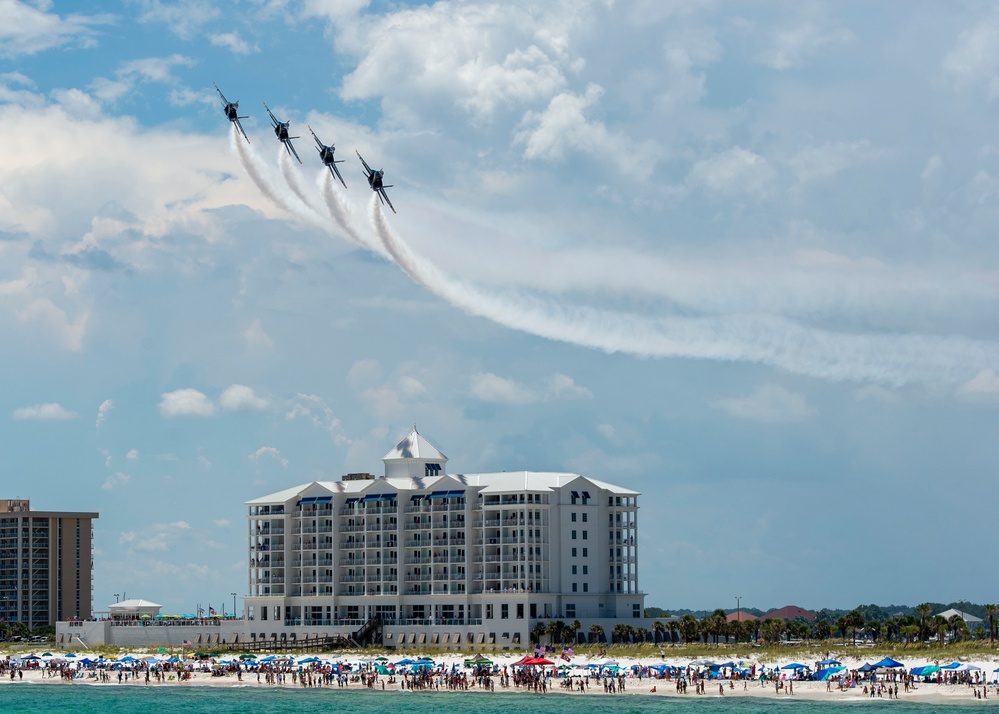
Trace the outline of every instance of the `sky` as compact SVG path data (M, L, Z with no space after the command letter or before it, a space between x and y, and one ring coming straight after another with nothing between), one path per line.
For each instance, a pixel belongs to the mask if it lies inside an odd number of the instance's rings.
M996 600L994 505L999 446L999 137L999 11L982 3L719 2L663 0L369 2L365 0L0 1L0 263L0 445L3 497L30 498L33 509L95 511L95 609L127 596L154 600L170 613L226 603L247 591L247 499L359 470L382 474L381 457L414 426L448 456L450 473L526 470L578 472L639 491L639 584L648 605L666 608L818 607ZM379 209L354 150L384 174L397 215ZM302 165L291 161L272 132L263 102L290 124ZM331 182L307 127L336 149L347 188ZM212 83L239 105L249 143L234 135Z

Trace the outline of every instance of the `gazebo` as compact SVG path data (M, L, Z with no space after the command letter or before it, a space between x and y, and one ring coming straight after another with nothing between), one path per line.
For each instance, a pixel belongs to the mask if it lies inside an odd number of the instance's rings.
M141 599L131 599L109 605L107 608L113 620L134 620L143 618L145 616L152 618L157 616L162 606L159 604Z

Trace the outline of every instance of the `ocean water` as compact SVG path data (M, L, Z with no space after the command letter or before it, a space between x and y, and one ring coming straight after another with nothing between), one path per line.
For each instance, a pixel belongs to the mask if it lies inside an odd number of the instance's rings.
M760 699L756 698L658 697L620 695L600 696L577 696L565 694L497 693L468 692L464 693L346 691L335 688L305 689L289 687L139 686L23 685L0 685L0 713L5 714L125 714L147 713L154 714L282 714L304 712L347 712L359 714L579 714L581 710L601 714L791 714L798 712L813 714L876 714L889 711L893 714L921 714L969 712L985 709L995 711L993 706L977 707L972 703L949 705L908 703L904 701L879 700L848 703Z

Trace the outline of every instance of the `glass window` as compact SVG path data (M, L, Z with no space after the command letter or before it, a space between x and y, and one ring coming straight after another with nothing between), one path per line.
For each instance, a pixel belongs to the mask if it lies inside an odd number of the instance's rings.
M576 512L572 512L571 515L571 520L572 522L576 522L577 520L577 516Z
M578 584L575 582L573 582L572 585L572 592L577 592L578 590Z
M576 575L577 573L577 565L572 565L571 568L571 574ZM584 573L585 571L585 567L587 566L584 566Z
M582 533L582 539L586 540L587 538L588 540L588 532L587 530L583 530Z
M571 550L571 556L573 557L577 557L577 550L574 546Z
M576 530L572 530L571 533L571 539L575 540L576 538L577 540L577 532Z
M582 522L587 522L588 518L588 514L585 512L583 512L582 515Z
M582 550L582 557L588 557L588 548L585 548L585 546Z
M501 619L509 619L509 604L503 603L501 606Z
M584 582L583 585L583 592L588 592L588 583Z

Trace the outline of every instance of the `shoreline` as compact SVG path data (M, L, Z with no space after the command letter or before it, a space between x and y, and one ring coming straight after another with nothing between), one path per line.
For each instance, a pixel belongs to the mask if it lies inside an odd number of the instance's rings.
M607 693L600 679L590 674L588 688L584 692L559 686L566 678L551 677L547 692L538 692L528 686L500 686L499 676L493 676L494 689L488 690L480 686L471 678L468 688L452 688L441 682L439 686L422 689L403 688L400 675L390 684L390 675L374 674L373 686L368 686L352 672L343 686L334 682L317 686L306 686L294 681L289 670L285 681L269 684L265 675L258 681L256 672L245 671L240 682L234 673L215 677L209 672L194 671L188 680L144 681L144 672L135 677L130 671L128 681L117 682L117 672L111 673L111 681L103 682L89 677L67 681L60 676L48 676L45 669L30 669L12 681L9 672L0 677L0 686L124 687L128 689L264 689L290 691L332 690L329 696L335 696L335 691L385 693L474 694L482 696L493 694L548 696L618 697L627 696L678 699L720 699L741 698L860 704L865 701L882 704L890 697L864 694L862 684L842 690L833 682L794 680L792 694L785 689L778 694L774 681L716 679L704 680L705 693L697 694L693 685L685 693L677 692L676 679L624 676L624 691ZM906 693L899 682L898 702L964 706L968 705L991 706L999 704L999 684L971 684L918 683ZM451 653L434 660L447 671L469 672L463 665L464 657ZM997 677L991 670L999 666L995 659L974 659L974 663L988 680ZM620 658L621 672L630 672L631 664L656 664L657 658L628 659ZM323 656L324 660L354 663L372 656ZM513 656L505 655L492 659L495 665L512 671ZM843 659L849 669L857 669L864 662L852 657ZM586 673L577 670L566 677L576 682L585 681ZM924 660L913 660L905 669L925 664ZM579 657L572 660L576 667L585 666ZM975 697L975 690L985 692L985 699ZM719 683L725 692L719 694Z

